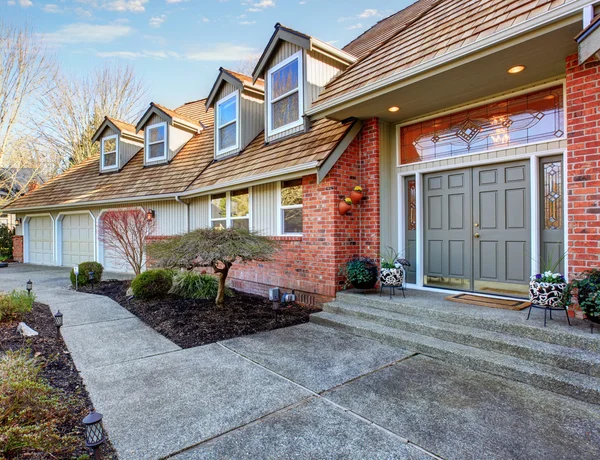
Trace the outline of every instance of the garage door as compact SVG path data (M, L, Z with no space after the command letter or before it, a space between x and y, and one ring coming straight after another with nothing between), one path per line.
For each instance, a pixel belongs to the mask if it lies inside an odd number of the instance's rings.
M109 248L104 248L104 259L103 264L106 271L118 272L123 273L133 273L131 268L124 258L115 251Z
M94 222L90 214L84 214L66 215L62 220L62 266L72 266L87 261L94 261Z
M40 264L51 265L54 263L53 252L53 223L51 217L33 217L28 220L28 231L29 235L28 242L28 262L34 264Z

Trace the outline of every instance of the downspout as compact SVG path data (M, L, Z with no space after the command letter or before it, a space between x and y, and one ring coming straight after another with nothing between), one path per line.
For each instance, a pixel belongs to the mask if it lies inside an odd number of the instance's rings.
M185 216L185 224L184 226L187 234L190 230L190 224L189 207L189 203L187 203L182 200L181 200L180 196L176 195L174 198L176 202L180 203L186 207Z

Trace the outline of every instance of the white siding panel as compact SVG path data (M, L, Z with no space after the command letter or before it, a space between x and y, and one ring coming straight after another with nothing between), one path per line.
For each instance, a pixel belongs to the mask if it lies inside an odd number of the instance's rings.
M168 141L169 147L168 158L170 162L175 156L188 141L193 137L192 133L174 127L168 124Z
M265 129L264 101L260 98L254 97L242 92L240 100L241 108L241 148L244 149Z
M304 96L305 100L305 107L309 107L319 95L327 83L329 82L345 68L345 65L333 59L323 55L313 50L305 52L306 60L306 75Z
M264 235L271 236L277 235L277 217L278 203L277 182L269 183L252 187L252 220L253 230L260 232Z
M200 228L205 228L209 227L209 196L202 196L189 201L190 220L190 231Z

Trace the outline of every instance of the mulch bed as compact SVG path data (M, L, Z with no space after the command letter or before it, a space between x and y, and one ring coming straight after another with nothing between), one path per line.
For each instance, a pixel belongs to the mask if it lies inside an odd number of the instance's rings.
M126 291L130 285L130 281L107 280L95 285L93 289L89 286L83 287L81 291L108 296L134 314L161 334L183 348L189 348L232 338L309 322L309 315L321 310L294 304L279 309L276 322L271 302L262 297L234 291L234 297L227 297L224 308L218 309L212 300L189 300L170 295L160 299L146 301L135 299L130 302L127 301Z
M93 407L83 383L64 342L61 337L57 337L53 315L48 306L36 302L33 306L33 310L22 319L25 323L40 334L35 337L24 339L16 330L19 321L0 324L0 353L9 350L17 350L23 348L28 348L45 363L42 373L43 378L53 387L63 391L65 395L73 404L75 408L69 421L61 429L62 433L75 433L81 437L81 449L76 453L75 458L90 453L85 447L84 429L82 423L83 419ZM108 441L100 450L104 460L117 460L117 455ZM35 454L25 457L33 459L54 459L55 457L44 454Z

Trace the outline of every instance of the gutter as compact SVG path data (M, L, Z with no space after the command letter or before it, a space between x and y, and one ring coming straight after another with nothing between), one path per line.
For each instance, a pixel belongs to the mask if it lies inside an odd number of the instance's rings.
M548 13L539 16L531 20L509 28L485 38L479 41L433 59L399 74L395 74L339 96L308 109L306 115L311 116L318 115L325 116L335 108L376 91L408 79L435 68L491 47L512 38L581 13L582 9L590 4L590 0L576 0L576 1L562 5ZM596 0L592 5L600 3Z

